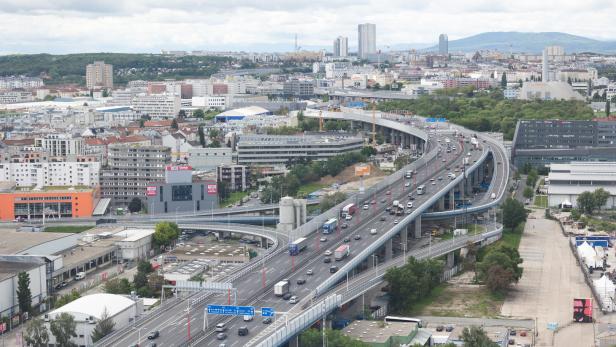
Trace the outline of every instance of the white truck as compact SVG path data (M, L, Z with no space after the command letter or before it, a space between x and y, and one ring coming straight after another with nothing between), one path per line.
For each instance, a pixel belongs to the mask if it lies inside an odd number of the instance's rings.
M274 289L274 294L279 297L284 295L289 292L289 287L290 283L289 280L283 280L275 284Z
M343 245L342 245L337 248L334 253L334 257L336 261L339 261L347 257L350 253L350 246L347 244Z

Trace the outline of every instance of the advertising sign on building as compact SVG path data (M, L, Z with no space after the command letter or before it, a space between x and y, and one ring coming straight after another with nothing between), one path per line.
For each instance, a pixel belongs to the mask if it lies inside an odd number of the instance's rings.
M175 166L173 165L169 165L165 167L167 171L191 171L192 169L192 167L188 165Z
M573 318L574 322L592 323L593 319L592 312L592 299L588 298L582 299L573 299Z
M363 164L365 165L356 165L355 168L355 176L359 177L362 176L369 176L370 174L370 167L371 166Z
M149 186L147 187L146 188L146 196L156 196L157 194L157 187L155 186Z
M208 184L207 187L207 191L208 195L216 195L217 193L217 184Z

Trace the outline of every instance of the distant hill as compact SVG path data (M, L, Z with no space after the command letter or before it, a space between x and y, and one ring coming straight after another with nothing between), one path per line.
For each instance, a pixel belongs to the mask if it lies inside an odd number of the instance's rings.
M497 50L507 52L511 51L516 52L540 53L545 46L552 45L559 45L564 47L567 53L591 52L598 53L616 53L616 41L602 41L560 32L539 32L535 33L527 32L486 32L465 38L456 40L449 40L449 52L461 51L466 52L472 52L480 50ZM438 51L438 45L436 45L425 49L425 51Z

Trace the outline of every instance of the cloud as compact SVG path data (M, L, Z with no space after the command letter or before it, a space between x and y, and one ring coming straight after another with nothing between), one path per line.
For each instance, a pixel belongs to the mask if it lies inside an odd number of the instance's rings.
M612 14L616 12L616 5L611 0L588 0L584 2L568 0L520 0L514 1L477 0L469 1L447 0L423 1L393 0L297 0L293 1L283 0L258 1L254 0L175 0L88 1L62 0L0 0L0 49L5 52L28 53L43 52L58 53L91 51L157 52L163 49L206 50L228 49L266 50L272 47L292 48L294 34L298 35L300 46L309 47L317 46L330 47L333 39L339 35L348 36L351 46L355 46L358 23L370 22L377 24L377 44L382 47L399 43L425 43L436 42L439 33L448 33L450 40L488 31L560 31L602 39L616 39L616 27L612 25Z

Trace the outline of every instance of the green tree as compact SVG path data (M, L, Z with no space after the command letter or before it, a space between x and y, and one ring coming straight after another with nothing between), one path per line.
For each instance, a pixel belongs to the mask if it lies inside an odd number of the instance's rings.
M593 199L594 207L597 209L601 209L607 202L611 194L602 188L598 188L593 191Z
M18 275L18 284L17 293L19 309L21 314L28 313L32 312L31 311L32 297L30 289L30 278L28 273L24 272L20 272Z
M523 196L528 199L532 198L534 193L533 189L531 188L532 187L526 186L523 192Z
M100 319L97 324L91 335L92 341L95 343L109 334L114 330L115 323L109 316L107 309L105 308L102 314Z
M462 334L462 338L465 347L498 347L499 345L491 340L487 335L485 331L480 327L475 326L471 326L469 330L468 326L464 328Z
M366 347L370 345L345 335L339 330L326 329L325 331L326 341L328 346L343 347ZM323 347L323 332L318 329L311 328L306 330L299 335L299 345L303 347Z
M507 198L502 206L503 222L503 227L513 229L518 225L526 220L527 215L523 204L516 200L512 198Z
M132 287L128 279L124 278L120 279L116 278L107 281L104 286L104 292L111 294L131 294Z
M198 131L199 140L201 147L205 148L206 146L206 141L203 126L199 126Z
M504 71L501 77L501 87L502 89L506 89L507 87L507 77L505 72Z
M576 221L580 219L581 215L580 211L577 209L572 209L571 211L571 215L570 215L572 219Z
M164 247L169 245L179 237L180 231L176 223L164 221L156 224L155 231L153 235L153 239L154 243L157 247Z
M80 296L79 292L78 292L74 289L72 289L70 293L62 295L62 296L55 301L54 307L57 308L61 307L79 298Z
M136 213L141 211L143 206L143 204L140 198L136 197L135 197L129 202L128 209L131 213Z
M346 200L347 196L344 192L336 192L336 193L329 195L324 195L321 199L319 206L319 207L322 212L326 211L340 203L345 200Z
M577 205L580 210L589 215L592 215L594 211L595 207L595 201L594 197L592 193L588 191L583 191L585 192L580 193L577 198Z
M610 117L610 101L608 100L606 101L605 110L606 116Z
M193 112L193 117L197 118L202 119L205 117L205 114L203 110L202 109L198 109Z
M47 347L49 340L49 334L47 329L42 319L38 318L34 318L27 324L25 333L24 338L28 346L35 347Z
M518 265L522 263L518 250L507 245L501 245L490 250L484 257L481 262L477 264L477 278L485 283L488 288L494 292L501 292L507 290L511 284L517 282L522 275L523 269Z
M76 330L76 323L74 320L73 316L65 312L63 312L50 322L50 330L52 334L55 337L57 346L70 347L75 347L78 345L71 341L72 337L77 337Z
M390 297L389 304L392 312L404 314L412 309L413 305L430 294L433 289L439 284L443 269L443 263L434 259L420 261L410 257L407 264L401 267L393 268L388 269L384 277L390 288L389 293Z

